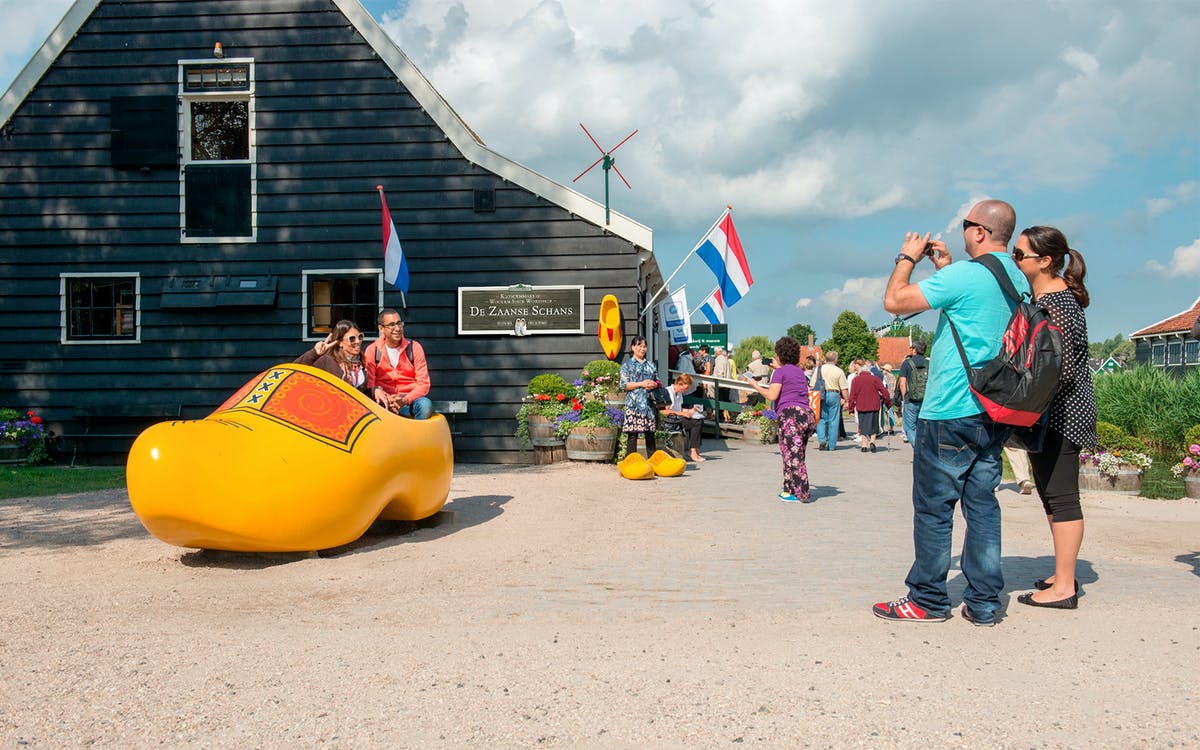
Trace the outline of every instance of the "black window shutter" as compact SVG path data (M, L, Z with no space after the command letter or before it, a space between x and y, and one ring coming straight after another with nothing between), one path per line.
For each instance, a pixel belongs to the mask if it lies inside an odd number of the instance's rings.
M111 122L111 142L110 147L112 166L118 169L165 168L174 167L178 164L177 123L176 97L172 96L146 96L142 97L113 97L110 101Z
M185 171L186 213L186 237L241 237L251 235L251 194L250 165L202 165L188 165Z

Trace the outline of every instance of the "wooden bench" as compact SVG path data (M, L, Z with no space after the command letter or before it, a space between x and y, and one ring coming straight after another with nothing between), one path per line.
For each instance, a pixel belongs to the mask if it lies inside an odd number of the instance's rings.
M456 415L468 413L468 402L464 400L452 400L450 401L433 401L433 407L434 413L441 413L447 420L450 427L451 435L459 435L463 434L456 423Z
M158 403L143 404L135 403L116 404L89 404L77 405L74 409L74 417L84 425L81 433L65 433L55 439L72 441L71 467L75 466L82 446L85 461L90 460L90 442L97 440L126 440L132 443L144 428L156 422L180 417L182 406L177 403L166 404ZM115 424L127 429L108 428L103 431L96 431L97 426Z

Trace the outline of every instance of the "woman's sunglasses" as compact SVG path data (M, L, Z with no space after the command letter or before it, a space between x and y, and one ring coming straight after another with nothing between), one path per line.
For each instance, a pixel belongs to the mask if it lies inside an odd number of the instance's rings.
M1014 260L1018 262L1026 258L1040 258L1045 256L1024 252L1019 248L1014 248L1011 254Z
M345 335L342 340L352 343L364 341L364 335Z

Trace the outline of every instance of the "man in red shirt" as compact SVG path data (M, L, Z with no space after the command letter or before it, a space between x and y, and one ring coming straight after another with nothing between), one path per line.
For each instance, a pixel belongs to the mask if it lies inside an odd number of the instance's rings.
M381 311L377 319L380 337L368 347L363 356L368 382L377 403L400 415L418 419L427 419L433 412L432 401L426 396L431 388L424 351L420 344L405 337L404 324L398 312L389 308Z

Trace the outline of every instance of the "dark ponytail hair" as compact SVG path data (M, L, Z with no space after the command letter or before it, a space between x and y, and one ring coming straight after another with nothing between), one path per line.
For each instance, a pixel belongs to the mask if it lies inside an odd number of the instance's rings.
M1086 273L1086 264L1081 253L1069 246L1066 238L1058 228L1043 226L1035 226L1025 229L1021 234L1026 237L1031 249L1034 253L1051 259L1050 271L1056 275L1061 274L1068 288L1076 299L1081 308L1086 308L1090 303L1090 296L1084 284Z

